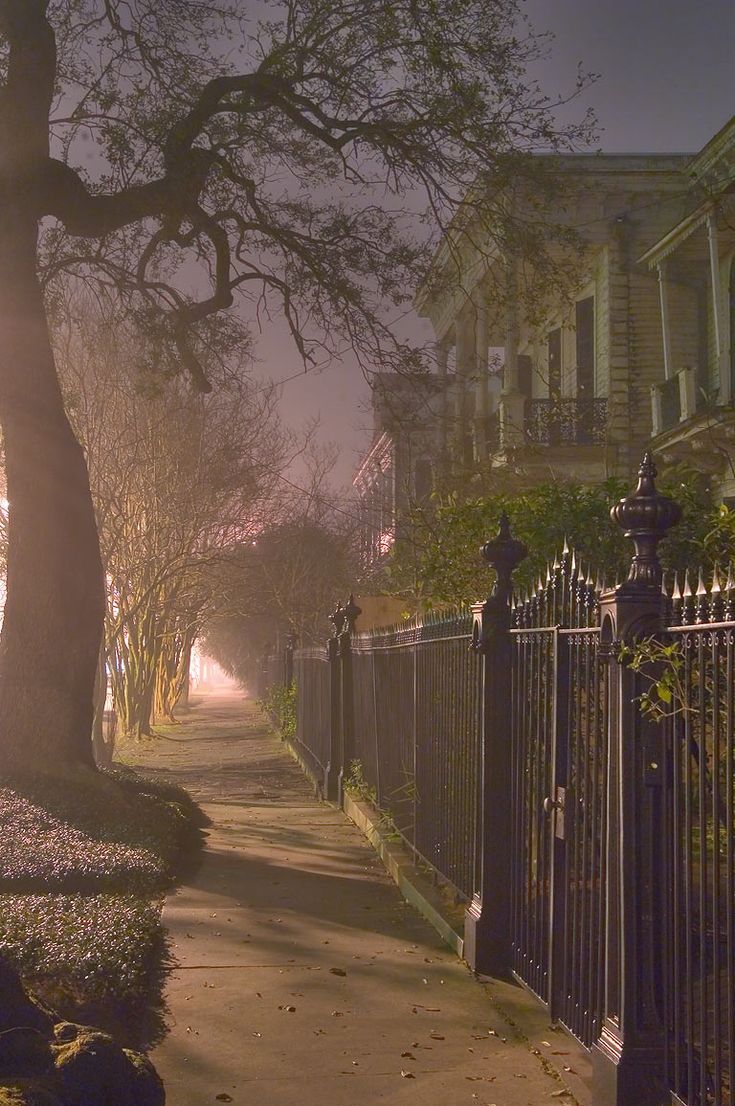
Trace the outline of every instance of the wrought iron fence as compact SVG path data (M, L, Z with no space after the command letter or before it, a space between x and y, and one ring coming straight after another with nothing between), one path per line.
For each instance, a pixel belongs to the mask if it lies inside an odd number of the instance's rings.
M317 779L323 779L328 770L330 760L331 692L328 648L299 649L293 653L292 670L298 693L296 700L296 725L295 744L311 774Z
M735 584L731 575L723 582L716 571L710 586L705 586L700 575L697 592L675 580L672 592L672 623L667 632L676 649L668 660L673 672L673 698L665 716L667 769L669 780L670 899L669 970L667 1054L672 1091L689 1106L729 1106L735 1099L735 815Z
M525 428L526 437L531 442L548 446L563 445L604 444L607 432L607 400L603 398L584 399L576 398L558 399L535 399L527 401L526 407Z
M479 710L479 665L471 652L472 616L470 611L433 614L387 631L354 635L350 640L350 676L352 703L352 732L344 743L343 780L351 776L352 785L370 796L407 845L465 897L472 894L476 811Z
M304 764L326 796L339 799L349 774L385 814L408 845L466 897L465 956L478 972L513 972L593 1054L595 1106L735 1106L732 1069L735 1062L735 578L674 586L672 594L663 593L657 545L679 510L655 489L653 462L645 458L637 489L612 511L637 546L627 581L610 589L583 570L573 551L565 549L532 593L512 599L511 573L528 551L510 535L507 519L482 552L497 574L492 594L471 611L433 615L387 631L353 634L357 608L352 600L332 616L336 631L326 650L297 650L292 664L299 697L297 740Z

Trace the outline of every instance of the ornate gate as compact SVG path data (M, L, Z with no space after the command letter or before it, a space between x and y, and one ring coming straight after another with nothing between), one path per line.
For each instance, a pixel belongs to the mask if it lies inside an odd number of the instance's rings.
M512 781L513 855L511 912L512 962L514 973L549 1006L551 1016L559 1019L589 1047L600 1033L602 1010L604 930L604 837L606 824L607 720L608 668L600 656L599 589L579 568L574 555L566 549L534 593L514 603L512 619Z

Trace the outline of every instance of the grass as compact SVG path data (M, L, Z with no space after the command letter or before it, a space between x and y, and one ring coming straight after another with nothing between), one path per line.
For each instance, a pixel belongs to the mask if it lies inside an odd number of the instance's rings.
M184 790L150 780L128 769L116 768L105 772L76 771L60 777L45 775L2 781L0 802L0 950L21 973L25 982L64 1016L74 1021L84 1017L120 1032L120 1022L137 1023L144 1038L151 1030L142 1028L140 1007L156 1002L154 992L160 987L165 951L160 919L163 894L185 859L198 850L202 814Z

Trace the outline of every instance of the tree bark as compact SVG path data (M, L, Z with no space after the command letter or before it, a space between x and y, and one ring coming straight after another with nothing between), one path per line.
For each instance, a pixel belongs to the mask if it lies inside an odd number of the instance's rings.
M9 506L8 593L0 644L0 768L8 770L50 769L61 763L94 764L91 741L93 693L105 607L104 576L84 454L66 418L49 339L45 311L36 272L37 226L35 214L24 209L23 199L9 203L7 181L0 201L0 423L4 438Z

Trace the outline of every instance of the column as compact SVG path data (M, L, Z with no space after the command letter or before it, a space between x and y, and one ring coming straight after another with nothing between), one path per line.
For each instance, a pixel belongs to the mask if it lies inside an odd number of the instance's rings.
M476 461L484 461L488 455L488 439L487 434L489 414L488 367L488 310L485 290L481 286L477 291L476 316L476 349L475 420L474 441Z
M505 360L503 375L503 385L499 410L500 418L500 442L502 450L521 446L524 441L525 400L518 390L518 311L517 264L514 259L510 259L507 264L506 279L506 315Z
M474 971L499 976L507 974L510 966L510 917L511 858L508 844L512 838L512 783L511 700L512 644L510 634L512 573L528 553L527 546L511 536L508 518L503 514L498 535L482 547L482 556L496 571L496 581L492 593L485 603L474 606L473 648L481 655L480 762L478 775L477 814L475 845L477 877L472 900L465 915L464 958Z
M707 229L709 250L714 329L718 369L718 377L720 384L720 403L730 402L731 394L730 375L724 354L724 326L718 237L716 217L713 211L707 218Z
M677 522L682 511L674 501L658 493L654 481L656 470L649 453L640 467L637 490L614 506L611 515L636 545L627 581L601 597L601 645L609 666L608 728L610 745L607 782L608 828L605 843L606 896L604 1014L601 1036L592 1048L595 1106L659 1106L669 1099L664 1078L664 1030L660 984L666 952L663 943L666 887L663 749L664 728L642 715L638 700L645 685L640 673L619 660L621 647L645 635L662 633L667 602L661 591L662 572L656 549L666 530Z

